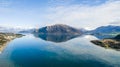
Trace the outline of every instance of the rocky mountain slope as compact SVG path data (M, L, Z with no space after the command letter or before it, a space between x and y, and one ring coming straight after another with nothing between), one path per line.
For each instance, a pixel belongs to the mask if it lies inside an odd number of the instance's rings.
M82 34L82 32L80 30L67 25L59 24L57 24L55 25L43 27L35 31L35 33L44 34L65 34L78 35Z
M111 25L107 26L102 26L95 29L96 30L88 31L91 32L93 34L105 34L116 33L120 33L120 26L114 26Z

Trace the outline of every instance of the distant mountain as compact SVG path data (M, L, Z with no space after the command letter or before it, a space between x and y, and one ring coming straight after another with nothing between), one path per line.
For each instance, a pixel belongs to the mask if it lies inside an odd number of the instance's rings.
M0 26L0 32L5 33L17 33L23 29L18 28L8 27Z
M0 32L3 33L31 33L36 29L34 28L25 28L19 27L21 28L17 27L10 27L4 26L0 26Z
M103 33L101 34L107 33L105 34L114 33L120 33L120 26L114 26L111 25L107 26L103 26L99 27L94 30L90 31L89 32L93 34L100 34Z
M34 28L32 29L28 29L19 31L19 33L32 33L36 30Z
M57 24L55 25L43 27L39 29L36 31L35 32L35 33L44 34L65 34L78 35L82 34L82 32L80 30L67 25L59 24Z

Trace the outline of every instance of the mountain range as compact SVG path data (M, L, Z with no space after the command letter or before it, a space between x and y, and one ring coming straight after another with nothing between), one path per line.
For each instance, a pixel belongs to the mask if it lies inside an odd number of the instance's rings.
M111 25L107 26L102 26L95 29L96 30L89 31L89 33L96 34L102 34L100 33L105 34L109 34L120 33L120 26L114 26Z
M89 31L88 31L84 29L83 28L79 29L74 28L67 25L59 24L55 24L57 25L48 26L40 28L39 28L37 32L44 34L48 33L49 34L54 34L52 33L57 34L67 34L65 33L69 34L67 33L72 34L84 34L82 33L87 34L119 34L120 32L120 26L115 26L111 25L105 26L101 26L93 30Z
M75 34L73 35L87 34L95 34L93 35L100 34L114 34L118 33L119 35L120 31L120 26L114 26L110 25L106 26L102 26L90 31L88 31L83 28L77 29L73 27L67 25L61 24L54 24L56 25L46 26L41 28L35 29L36 28L30 29L24 29L16 28L8 27L4 27L0 26L0 32L9 33L32 33L47 34L73 34L71 35Z

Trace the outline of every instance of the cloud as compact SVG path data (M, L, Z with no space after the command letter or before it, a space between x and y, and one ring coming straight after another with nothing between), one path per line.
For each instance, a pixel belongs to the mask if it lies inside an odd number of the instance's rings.
M6 7L10 6L11 2L8 0L0 0L0 9L2 7Z
M118 22L111 22L110 24L114 25L118 25L119 24L120 26L120 21Z
M108 1L105 3L100 5L94 6L82 5L78 5L62 6L52 7L47 10L49 12L45 15L44 16L46 24L45 22L46 25L56 24L58 23L70 25L75 27L75 26L79 28L82 27L87 27L96 28L96 27L110 24L110 22L119 21L120 21L120 1Z
M19 1L15 0L16 1L10 0L0 0L0 19L1 17L0 21L2 24L11 25L11 24L16 25L28 25L32 26L37 25L42 26L56 24L66 24L75 27L79 28L83 27L93 29L100 26L107 25L111 24L111 22L115 22L120 21L120 1L118 0L49 0L49 4L48 2L46 3L47 0L44 2L49 5L47 6L44 5L40 6L37 2L37 0L35 2L37 5L36 7L34 3L33 5L33 2L28 2L31 4L29 5L27 1L28 0L24 1L24 2L24 4L20 4L23 2L22 0ZM94 4L95 5L90 5L90 4ZM23 7L25 8L21 8L21 6ZM116 25L120 25L120 24L116 24ZM19 2L19 4L17 3ZM7 21L6 19L7 17ZM102 2L103 1L105 2Z
M74 0L49 0L48 3L50 6L55 6L53 7L58 6L63 6L71 4L73 1L76 1Z
M56 6L65 5L63 6L76 4L80 5L84 4L85 5L91 5L89 6L97 5L101 4L109 0L49 0L49 4L54 5L52 6Z

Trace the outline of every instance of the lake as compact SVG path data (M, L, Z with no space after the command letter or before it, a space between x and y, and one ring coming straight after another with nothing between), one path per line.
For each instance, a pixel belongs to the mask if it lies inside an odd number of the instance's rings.
M17 38L8 43L8 44L1 53L0 56L0 67L120 67L120 51L118 51L111 49L104 48L96 45L90 42L92 40L96 40L97 38L93 36L89 35L75 36L76 37L68 36L64 36L44 35L37 35L27 34L27 35L20 38Z

